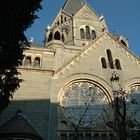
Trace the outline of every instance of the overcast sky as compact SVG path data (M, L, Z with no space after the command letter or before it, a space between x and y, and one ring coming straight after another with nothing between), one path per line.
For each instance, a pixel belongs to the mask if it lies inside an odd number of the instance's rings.
M136 55L140 56L140 0L87 0L87 1L92 7L96 12L97 14L102 15L103 15L107 23L109 31L111 32L115 32L117 34L122 35L127 38L128 38L129 43L129 47ZM58 13L63 5L65 1L66 0L43 0L42 4L43 8L42 10L37 13L39 17L34 23L31 28L30 28L26 31L26 35L29 40L31 36L34 38L34 42L38 43L43 44L44 36L46 27L51 24L55 17Z

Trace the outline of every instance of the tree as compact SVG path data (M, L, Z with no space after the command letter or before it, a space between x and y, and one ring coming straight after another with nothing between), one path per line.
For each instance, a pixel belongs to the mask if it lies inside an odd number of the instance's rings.
M42 0L1 0L0 3L0 19L1 17L0 26L0 112L3 111L10 101L10 97L13 97L14 92L18 89L22 80L18 77L20 73L17 70L18 64L19 66L22 62L23 56L23 45L20 45L26 43L26 47L28 42L24 34L24 31L31 26L34 21L37 17L36 13L34 12L42 8L40 4Z
M131 104L136 104L136 102L131 100L131 101L132 102L128 101L128 96L126 92L127 91L124 91L122 87L119 83L120 78L119 77L116 73L113 73L110 79L110 80L112 83L112 90L114 98L113 102L110 104L112 104L113 114L113 119L108 121L106 125L111 128L115 131L117 135L117 139L120 140L126 140L131 137L131 139L138 139L140 138L138 133L133 132L133 129L139 125L128 113L129 112L128 107ZM108 116L108 112L105 110L107 116ZM137 134L134 138L134 133ZM135 115L134 113L133 116Z

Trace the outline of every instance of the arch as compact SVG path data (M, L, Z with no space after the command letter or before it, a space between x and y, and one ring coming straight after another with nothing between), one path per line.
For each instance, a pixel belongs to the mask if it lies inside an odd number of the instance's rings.
M95 30L92 30L91 33L91 37L93 41L96 37L96 33Z
M31 67L31 57L29 56L28 55L25 59L24 63L24 67L29 68Z
M90 39L91 38L90 34L90 30L89 26L87 26L85 27L86 31L86 39Z
M39 68L40 66L40 58L38 57L36 57L34 61L34 63L33 67L35 68Z
M97 76L86 73L80 74L76 73L78 74L71 75L62 81L61 81L60 85L63 85L59 87L58 93L58 97L57 102L59 102L62 96L63 90L73 83L80 80L81 82L81 80L86 81L92 82L99 87L104 91L110 103L111 101L112 103L113 98L112 91L112 87L103 79Z
M140 85L140 78L139 77L135 77L135 78L130 79L127 81L125 81L124 85L123 83L123 87L126 91L127 90L131 87L133 86L137 86Z
M97 108L103 103L104 107L103 106L99 109L104 110L102 109L106 108L110 110L111 110L110 105L110 100L108 96L109 96L107 92L105 91L105 87L104 87L99 83L98 85L97 81L95 81L88 79L83 79L79 78L81 79L76 79L72 81L68 81L70 82L64 86L60 94L59 101L60 106L64 107L63 108L64 114L65 112L67 116L66 106L71 106L74 110L75 112L81 112L82 110L76 107L80 104L79 103L82 105L86 105L88 100L91 98L92 98L92 95L96 94L100 96L99 98L98 96L94 98L99 104L98 103ZM92 120L95 116L96 117L95 112L94 114L91 110L92 118L91 116ZM70 114L69 119L73 122L75 122L71 115ZM81 124L84 126L87 126L82 122ZM83 90L83 86L86 90L84 92ZM96 123L100 123L100 120L96 121L98 122ZM80 118L79 113L77 115L79 119L79 116ZM99 101L100 102L102 102L100 105ZM86 98L87 100L83 100ZM101 101L101 97L103 100ZM95 120L93 120L93 124L94 122ZM98 94L99 92L100 94L100 95ZM90 106L93 107L93 106L94 105ZM69 113L69 108L68 111ZM75 113L74 115L76 115ZM101 116L101 113L100 114Z
M56 40L60 40L60 34L57 30L54 34L54 39Z
M52 40L53 36L52 32L51 31L48 37L48 42Z
M121 65L119 59L115 59L115 65L116 69L121 70Z
M102 68L107 68L107 66L106 61L104 57L101 58Z
M111 50L108 49L106 50L109 63L110 68L113 69L114 69L114 66L112 56Z
M85 35L83 27L82 29L81 27L80 32L81 39L85 39Z

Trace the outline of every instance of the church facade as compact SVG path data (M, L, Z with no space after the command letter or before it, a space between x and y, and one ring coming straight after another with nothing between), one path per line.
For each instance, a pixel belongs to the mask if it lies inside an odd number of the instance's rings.
M19 139L36 140L40 139L47 140L97 140L115 140L116 134L112 128L108 127L107 123L114 119L113 110L111 104L114 100L116 96L115 93L120 89L126 92L126 99L129 105L127 110L128 117L135 121L138 125L140 122L140 114L139 110L140 102L140 60L134 53L129 50L129 45L127 40L125 37L118 35L112 35L109 31L103 16L98 16L92 7L84 0L67 0L50 27L47 30L45 34L45 46L43 47L31 43L31 47L24 52L25 57L23 61L23 65L19 67L19 72L21 72L21 77L24 81L21 83L21 87L17 90L11 103L0 116L0 133L2 137L1 139L5 140L4 136L6 135L8 139L18 140ZM22 122L22 131L11 131L12 125L18 125L18 130L20 130L20 126L18 122ZM29 128L33 129L34 133L30 136L31 133L23 130L27 128L26 120L31 125ZM14 116L17 117L14 123L10 121L10 125L6 123ZM110 79L114 77L115 83ZM135 99L136 103L131 104Z

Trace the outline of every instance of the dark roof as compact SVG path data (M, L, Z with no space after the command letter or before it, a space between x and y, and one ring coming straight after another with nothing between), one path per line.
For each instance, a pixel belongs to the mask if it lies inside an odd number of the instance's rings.
M8 135L8 134L12 135L10 134L15 135L15 134L17 135L21 135L33 137L37 137L38 139L42 140L42 139L34 128L26 119L21 113L17 113L17 114L5 123L0 127L0 135Z
M64 5L62 9L63 11L71 15L75 15L85 4L87 4L85 0L67 0Z

